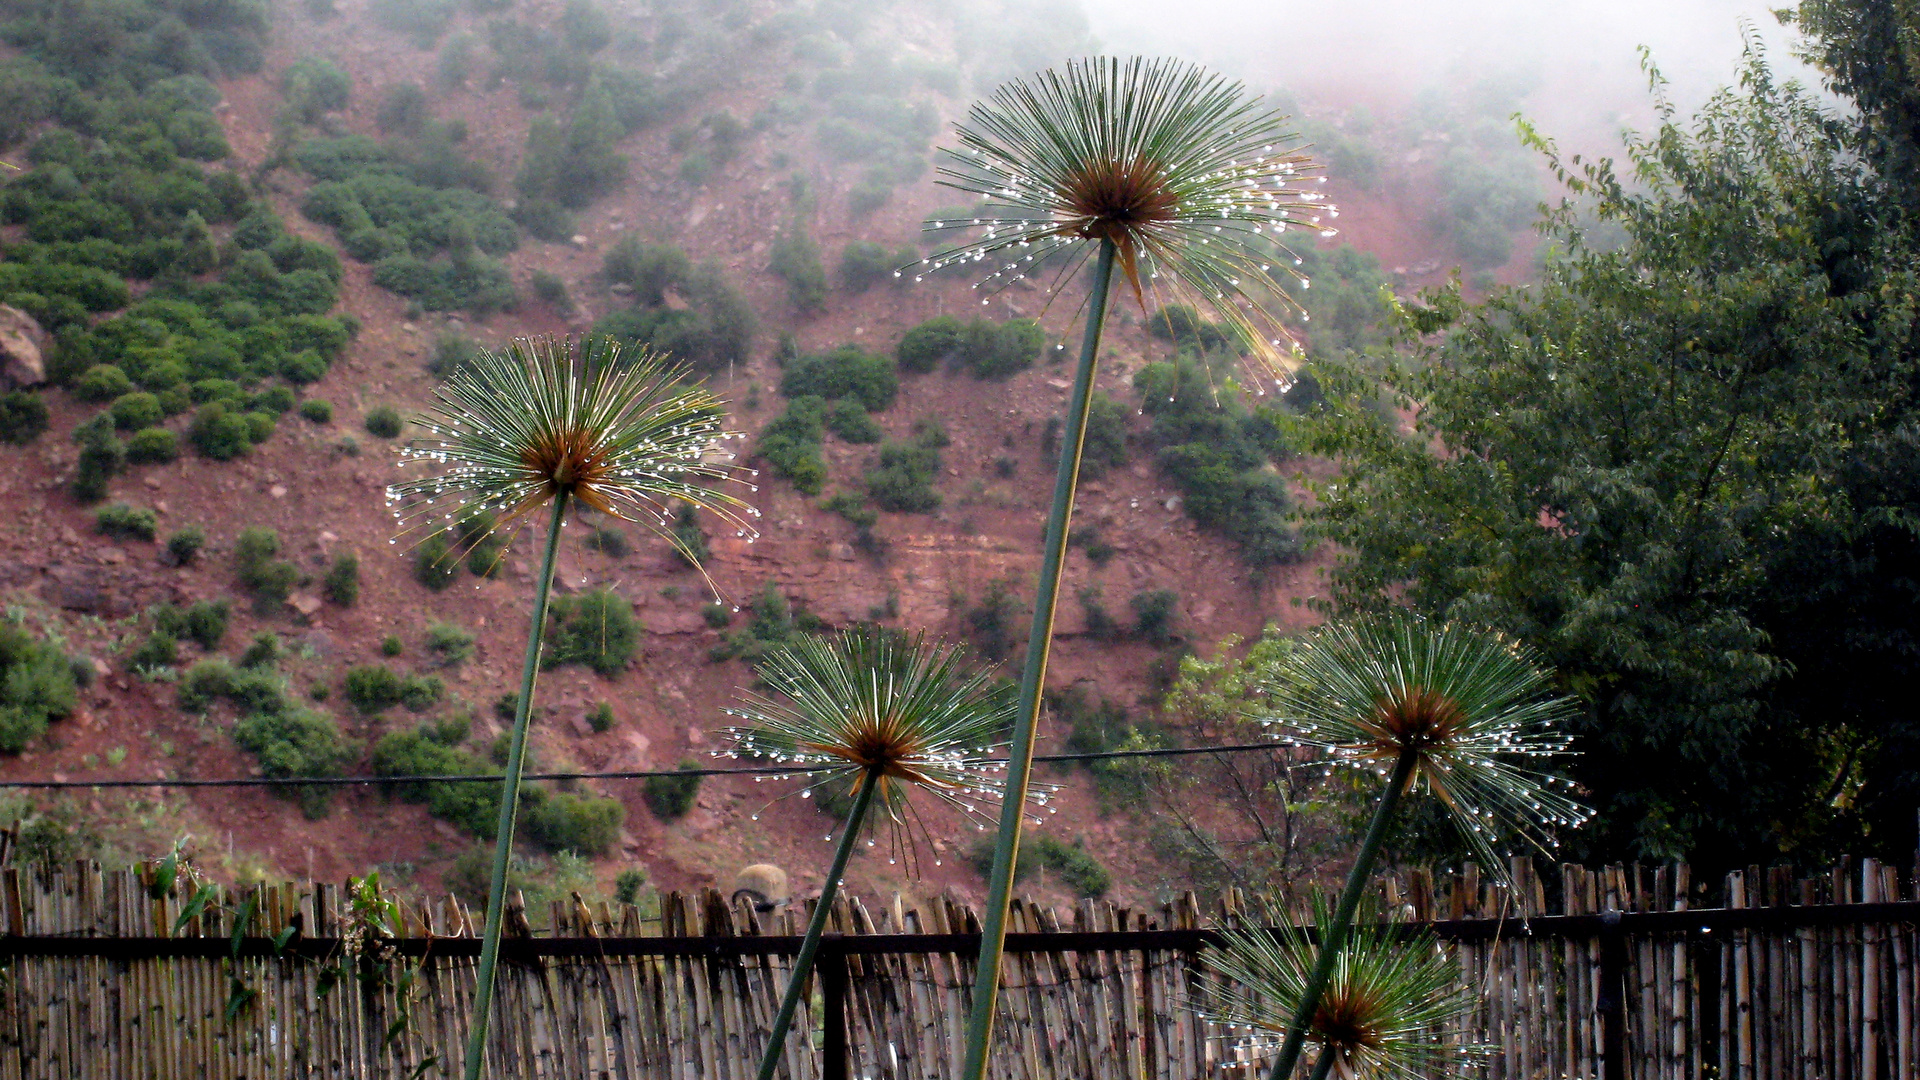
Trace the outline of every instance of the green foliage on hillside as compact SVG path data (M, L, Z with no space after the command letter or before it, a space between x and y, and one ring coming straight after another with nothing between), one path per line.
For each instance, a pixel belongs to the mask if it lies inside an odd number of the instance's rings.
M979 379L1003 378L1032 365L1046 347L1046 334L1035 320L1020 318L998 323L983 318L964 322L952 316L938 316L907 330L895 351L901 369L915 373L931 372L944 361L957 370L966 370Z
M864 483L868 497L882 510L909 513L929 513L941 506L941 496L933 487L939 476L941 468L940 450L950 442L945 429L938 421L928 418L917 423L912 438L905 440L888 440L880 445L876 463L865 472Z
M790 398L812 395L828 400L855 398L867 411L883 411L891 406L898 392L898 382L892 359L868 353L854 345L844 345L825 353L802 355L788 362L780 383L780 392Z
M542 657L544 668L578 663L587 666L603 676L611 678L626 668L638 647L639 625L633 614L631 602L611 590L599 589L572 596L557 597L552 601Z
M37 638L14 621L0 621L0 752L17 754L45 732L51 720L65 718L79 705L73 663L53 643Z
M723 371L728 363L746 360L757 325L750 305L713 264L696 266L679 249L664 245L649 245L627 236L609 250L603 264L603 275L610 284L618 283L633 289L634 306L602 316L595 324L593 332L665 353L700 372ZM669 304L669 293L683 303Z
M1141 397L1142 408L1152 419L1150 435L1162 473L1182 491L1186 511L1197 523L1237 541L1247 562L1257 567L1296 561L1304 550L1288 519L1292 502L1284 480L1270 467L1273 457L1286 455L1277 413L1267 404L1248 409L1234 385L1216 385L1205 362L1182 355L1177 360L1149 363L1135 375L1134 384Z

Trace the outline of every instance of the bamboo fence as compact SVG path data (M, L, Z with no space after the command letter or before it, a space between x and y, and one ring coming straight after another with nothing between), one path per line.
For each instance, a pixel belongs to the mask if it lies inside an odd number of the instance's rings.
M1473 870L1439 879L1420 871L1381 881L1382 900L1409 919L1433 924L1482 1004L1468 1024L1443 1036L1487 1048L1473 1074L1496 1080L1572 1077L1627 1080L1876 1080L1915 1077L1915 949L1920 913L1894 869L1868 860L1813 878L1753 867L1706 888L1683 866L1560 867L1550 881L1516 860L1512 888L1497 888ZM344 886L322 883L217 889L195 910L196 881L162 887L156 866L111 871L80 862L62 867L0 867L0 1078L259 1080L299 1077L406 1078L456 1073L472 993L479 917L455 899L400 903L384 928L357 917ZM631 907L572 898L546 912L547 933L524 931L505 949L489 1069L494 1078L737 1080L752 1075L806 911L758 916L711 893L661 895L657 921ZM1186 1080L1259 1076L1267 1049L1210 1029L1185 1007L1208 986L1214 930L1257 925L1248 898L1232 892L1205 912L1191 895L1147 911L1088 901L1066 912L1016 903L993 1076L1010 1080ZM958 1068L977 921L949 900L914 906L897 897L887 906L842 902L785 1059L787 1080L933 1080Z

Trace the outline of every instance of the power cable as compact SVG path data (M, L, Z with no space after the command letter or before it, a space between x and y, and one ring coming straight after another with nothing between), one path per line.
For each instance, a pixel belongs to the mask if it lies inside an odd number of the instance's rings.
M497 774L466 774L462 775L390 775L335 777L261 777L188 779L4 780L0 780L0 789L189 788L394 785L412 783L497 783L503 778ZM657 777L722 776L783 776L846 769L845 763L779 766L543 773L526 774L522 780L631 780ZM1289 750L1279 742L1202 747L1158 748L1034 756L1034 761L1064 763L1086 761L1185 756L1209 754ZM984 759L982 764L1005 764L1004 759Z

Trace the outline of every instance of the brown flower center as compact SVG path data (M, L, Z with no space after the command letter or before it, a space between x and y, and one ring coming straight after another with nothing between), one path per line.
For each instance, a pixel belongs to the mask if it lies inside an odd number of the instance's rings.
M1465 725L1465 716L1457 702L1442 692L1418 686L1401 689L1377 700L1368 725L1393 743L1393 748L1430 746L1446 742L1455 737Z
M1124 251L1132 248L1142 228L1173 221L1176 215L1178 200L1162 170L1142 157L1126 162L1109 160L1089 162L1063 184L1063 205L1067 218L1059 230L1063 235L1110 240Z
M1348 1052L1376 1047L1381 1043L1384 1033L1379 1022L1380 1013L1379 1002L1351 987L1333 986L1323 996L1315 1012L1311 1026L1319 1039L1333 1051Z
M546 479L549 493L556 495L564 493L578 498L596 510L611 512L610 507L595 485L608 474L609 467L604 448L593 432L585 429L574 429L553 435L529 447L522 453L521 462L528 470Z

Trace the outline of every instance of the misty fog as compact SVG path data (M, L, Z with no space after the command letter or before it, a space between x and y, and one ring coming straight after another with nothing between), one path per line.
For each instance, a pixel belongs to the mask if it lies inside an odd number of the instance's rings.
M1180 55L1221 69L1261 88L1284 87L1306 104L1391 106L1424 89L1491 79L1522 90L1525 112L1551 134L1598 149L1624 126L1644 127L1652 116L1646 81L1639 68L1638 46L1647 46L1669 83L1671 97L1686 111L1735 78L1745 24L1764 41L1777 71L1814 81L1790 53L1793 31L1778 24L1768 0L1447 0L1345 0L1339 3L1309 3L1302 0L1189 0L1171 7L1162 0L1081 0L1105 51Z

